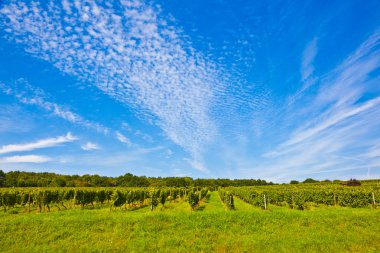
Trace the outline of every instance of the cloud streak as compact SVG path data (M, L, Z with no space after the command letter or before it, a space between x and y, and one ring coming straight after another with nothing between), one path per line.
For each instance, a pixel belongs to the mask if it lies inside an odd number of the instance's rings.
M37 155L25 155L21 156L16 156L0 157L0 164L13 163L43 163L48 162L52 160L50 157Z
M128 138L118 131L116 131L115 134L116 138L121 142L128 145L130 148L133 145L131 141Z
M19 79L12 85L7 85L0 82L0 90L6 94L15 97L19 102L23 104L35 106L41 108L46 111L51 113L58 117L63 119L69 122L88 128L93 129L99 132L104 133L108 133L108 128L105 127L98 123L92 122L73 112L69 109L64 106L58 104L53 102L49 101L49 95L41 89L33 86L28 83L25 79Z
M314 69L313 61L317 54L317 40L315 37L307 46L304 51L302 60L301 69L301 81L304 82L312 76Z
M260 169L269 168L264 174L274 180L281 180L301 175L313 174L330 175L340 171L361 170L362 174L358 177L365 178L369 173L369 169L378 166L379 162L376 154L377 146L380 141L379 129L380 105L380 96L374 96L376 88L380 81L379 75L373 75L374 71L380 67L380 31L377 31L365 41L349 56L333 70L322 77L316 96L308 97L309 104L305 107L304 100L300 100L294 105L296 109L293 113L294 126L295 130L291 131L288 138L274 149L264 154L265 162L260 165Z
M64 136L58 136L58 137L39 140L35 142L28 143L22 144L15 144L5 145L0 148L0 154L3 154L17 152L31 151L33 150L51 147L58 146L58 145L70 142L77 140L77 137L74 136L70 133L68 133Z

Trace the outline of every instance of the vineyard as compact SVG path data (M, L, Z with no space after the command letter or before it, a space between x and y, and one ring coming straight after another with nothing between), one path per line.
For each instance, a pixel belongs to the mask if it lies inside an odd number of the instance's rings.
M271 204L277 206L286 206L293 209L294 208L301 210L307 209L310 206L317 205L336 206L357 208L364 207L371 207L376 208L377 205L376 198L380 199L380 188L378 184L374 183L358 187L348 187L337 185L305 185L299 186L281 185L262 187L230 187L223 189L230 193L255 206L266 209L268 204Z
M85 208L87 206L98 207L121 208L126 209L147 206L152 210L160 203L163 207L168 202L172 202L176 200L183 200L189 203L191 210L195 210L201 200L205 198L210 189L197 187L189 188L93 188L88 188L4 188L0 190L0 205L5 211L16 208L21 208L26 212L30 212L37 209L39 212L50 211L52 206L59 210L64 210L77 207ZM276 185L268 186L244 187L233 187L219 188L218 193L221 201L228 210L234 210L234 197L242 200L256 207L260 207L266 210L269 205L282 206L288 207L292 209L304 210L311 206L323 205L326 206L336 206L358 208L376 208L380 194L380 187L377 181L357 187L350 187L333 184Z
M378 205L380 197L379 180L353 187L336 184L323 184L275 185L248 187L221 187L217 189L203 187L162 187L158 188L96 187L71 188L67 187L55 188L0 188L0 231L2 238L0 245L0 252L50 252L52 249L57 252L225 252L275 251L291 252L338 252L343 251L380 252L380 209Z
M193 188L164 188L160 189L138 188L71 188L67 189L57 188L42 188L38 189L28 188L17 188L7 189L5 188L0 190L0 205L4 211L17 208L29 212L36 209L40 212L50 211L52 206L59 210L65 210L78 207L85 208L86 206L95 207L104 207L108 206L111 210L117 207L127 209L146 206L149 206L152 211L160 202L163 207L167 201L171 202L180 199L187 200L192 210L195 210L201 200L207 196L208 188Z

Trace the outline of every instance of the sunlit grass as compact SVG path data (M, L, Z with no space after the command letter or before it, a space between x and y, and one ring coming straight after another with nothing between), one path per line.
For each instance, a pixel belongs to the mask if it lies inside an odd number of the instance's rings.
M220 201L218 194L214 191L200 206L198 210L191 212L189 204L183 201L172 203L167 202L164 207L160 204L152 213L148 206L137 209L133 211L120 208L111 211L106 207L98 209L78 209L45 213L22 213L16 214L0 213L0 252L352 252L380 252L380 211L372 209L330 208L326 209L322 208L311 211L301 211L284 208L272 208L268 211L253 207L238 199L234 199L236 210L228 211Z

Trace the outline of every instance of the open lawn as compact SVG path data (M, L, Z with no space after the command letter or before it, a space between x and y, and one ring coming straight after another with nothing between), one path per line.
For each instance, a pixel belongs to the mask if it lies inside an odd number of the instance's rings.
M235 199L236 210L228 211L221 202L217 192L212 192L209 197L203 200L198 210L191 212L188 203L181 201L174 203L168 203L165 208L158 206L152 213L147 206L130 212L119 208L110 212L109 208L77 209L44 213L21 213L16 214L4 213L0 214L0 252L380 252L380 210L369 209L337 208L320 208L310 211L302 211L285 208L272 208L266 211L253 207L239 199Z

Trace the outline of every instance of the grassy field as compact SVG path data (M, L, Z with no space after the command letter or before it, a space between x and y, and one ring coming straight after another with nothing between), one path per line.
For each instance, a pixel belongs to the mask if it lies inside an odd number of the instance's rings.
M380 210L368 209L337 208L331 207L305 211L292 210L287 208L271 207L266 211L253 207L239 199L235 199L236 210L228 211L220 200L217 192L212 192L206 199L202 201L198 210L191 212L188 203L183 201L167 204L165 208L159 206L152 213L147 206L133 211L128 211L121 209L110 211L109 208L77 209L62 211L54 211L47 213L21 213L16 214L0 213L0 252L380 252Z

